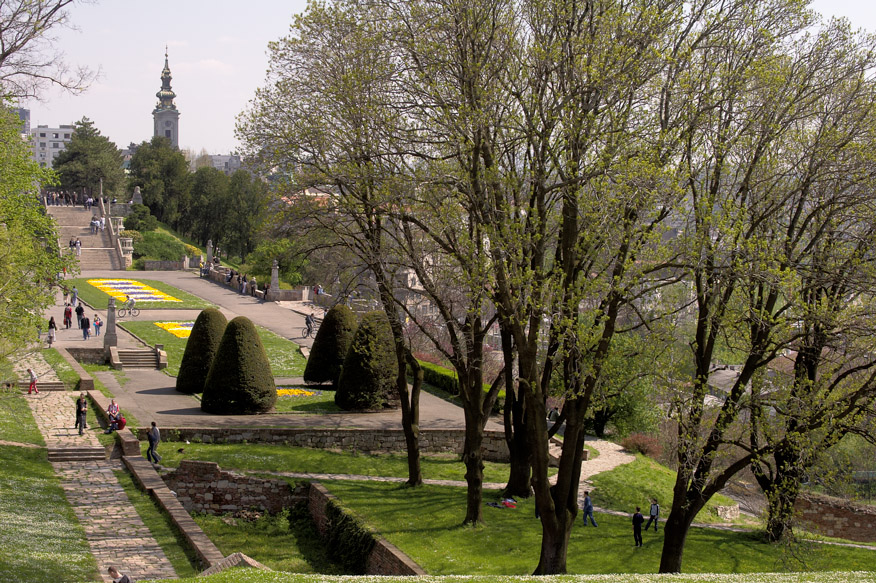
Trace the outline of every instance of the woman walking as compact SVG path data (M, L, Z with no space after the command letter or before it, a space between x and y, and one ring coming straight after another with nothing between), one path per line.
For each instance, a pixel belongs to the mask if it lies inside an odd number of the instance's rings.
M56 334L57 328L56 323L54 317L50 317L48 325L48 333L47 337L48 345L51 348L56 338Z

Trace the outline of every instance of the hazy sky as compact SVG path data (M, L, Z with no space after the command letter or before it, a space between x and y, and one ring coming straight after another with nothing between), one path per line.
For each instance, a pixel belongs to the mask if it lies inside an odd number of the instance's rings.
M75 6L71 11L71 20L78 30L61 30L56 37L70 64L100 68L101 76L86 93L75 97L52 91L46 92L41 102L32 101L22 105L31 109L31 126L69 124L85 116L94 121L97 128L120 147L150 139L153 131L152 116L164 61L165 44L169 45L169 60L180 118L180 147L217 154L228 153L237 148L234 132L235 119L262 84L267 66L266 44L287 34L294 13L304 10L306 0L138 0L105 0L91 4ZM812 7L823 14L848 17L856 27L876 31L876 4L869 0L813 0Z

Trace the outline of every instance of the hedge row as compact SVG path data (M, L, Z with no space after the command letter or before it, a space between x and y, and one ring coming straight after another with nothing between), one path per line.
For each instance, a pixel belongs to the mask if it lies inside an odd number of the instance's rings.
M356 574L364 574L367 559L376 543L376 539L368 528L362 521L343 510L336 500L329 500L325 509L327 524L327 530L325 540L329 556L344 567L349 572Z
M423 382L444 391L453 396L459 396L459 386L458 377L455 371L426 361L418 360L423 370ZM501 388L492 411L497 413L502 409L505 398L505 390ZM486 382L483 386L484 392L489 391L491 385Z

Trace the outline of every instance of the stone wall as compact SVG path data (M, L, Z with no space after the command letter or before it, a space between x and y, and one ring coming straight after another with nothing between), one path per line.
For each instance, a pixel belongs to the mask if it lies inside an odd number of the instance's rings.
M190 261L187 257L185 260L179 261L144 260L144 270L149 271L173 271L189 269ZM195 267L197 267L197 262L195 262Z
M242 510L257 509L274 514L298 502L303 502L306 498L306 492L296 492L286 481L265 479L238 475L220 470L218 464L210 462L183 460L178 469L162 476L168 488L175 492L179 501L187 511L211 514L233 513Z
M826 536L842 538L862 542L876 542L876 508L852 503L840 499L814 494L803 494L798 497L795 507L798 518L817 533Z
M92 364L106 364L106 359L104 348L78 348L68 347L67 352L77 361Z
M426 575L425 571L410 558L399 549L381 537L375 535L376 543L366 561L365 575L406 576ZM308 507L318 533L324 538L327 533L327 524L326 507L329 501L335 497L320 484L315 482L310 484L308 503Z
M238 443L242 442L279 443L317 449L353 450L365 453L392 452L407 451L402 430L293 428L174 428L162 427L162 438L169 441L185 441L209 443ZM420 434L420 450L426 453L462 453L464 438L464 430L439 430L421 429ZM484 458L488 461L506 462L510 459L503 431L485 431L483 443ZM139 439L146 440L146 428L140 428Z

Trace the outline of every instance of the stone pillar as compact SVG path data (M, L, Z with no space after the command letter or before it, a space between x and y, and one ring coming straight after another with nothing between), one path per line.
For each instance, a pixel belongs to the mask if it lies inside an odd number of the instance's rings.
M109 352L110 347L116 347L118 342L116 327L116 309L115 298L111 297L108 302L108 306L104 336L104 346L105 352Z
M140 187L136 186L133 193L132 198L131 204L143 204L143 200L142 195L140 191Z
M213 247L212 240L208 240L206 247L206 251L207 255L206 262L207 265L211 265L213 261Z
M278 260L274 259L272 264L271 277L271 289L275 294L279 287L279 273ZM267 297L264 299L268 299Z

